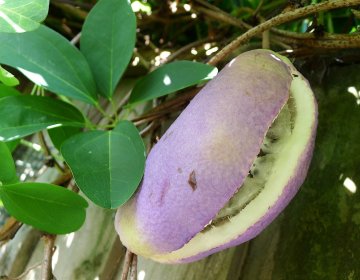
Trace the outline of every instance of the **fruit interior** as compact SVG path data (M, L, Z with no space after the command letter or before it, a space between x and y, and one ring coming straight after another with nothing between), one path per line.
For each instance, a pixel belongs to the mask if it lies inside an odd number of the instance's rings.
M181 260L223 245L237 238L264 216L268 210L280 199L283 191L291 177L296 176L296 171L300 158L307 148L311 139L316 113L315 102L309 85L295 72L291 87L291 92L288 101L284 106L265 136L261 149L246 179L237 192L219 212L213 220L208 223L203 230L196 235L186 244L182 248L167 254L152 256L154 260L169 262Z
M247 177L242 185L235 194L229 201L220 211L216 217L205 227L203 232L228 221L234 216L241 212L246 206L258 196L267 184L267 181L271 174L277 166L275 164L278 157L282 155L281 151L286 145L294 127L294 121L296 117L296 113L292 95L283 107L281 111L269 129L264 139L259 153L251 168Z

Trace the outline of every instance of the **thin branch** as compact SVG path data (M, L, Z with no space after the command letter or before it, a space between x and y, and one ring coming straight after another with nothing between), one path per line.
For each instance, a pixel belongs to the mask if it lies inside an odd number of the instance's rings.
M143 137L147 135L154 127L155 123L153 120L151 123L142 130L140 131L140 135Z
M131 267L130 280L137 280L137 256L135 253L133 256Z
M335 49L356 48L360 48L360 35L354 34L356 36L352 36L349 34L346 39L334 39L324 38L308 38L300 39L282 36L272 35L272 38L284 43L294 45L298 45L305 46L313 48L326 49ZM338 37L343 37L342 34Z
M212 10L216 12L222 12L222 10L216 6L211 4L206 1L202 0L196 0L194 1L206 7L211 9Z
M0 241L5 241L10 239L13 238L13 237L20 228L22 225L22 223L18 221L14 218L12 217L10 217L6 220L5 224L0 227Z
M360 4L360 0L335 0L331 1L323 2L322 3L311 5L301 8L283 13L268 20L264 22L253 28L241 35L225 47L214 56L207 64L216 65L225 58L242 44L248 41L253 37L263 32L281 24L301 18L308 16L308 15L324 11L340 8L354 6Z
M260 0L258 5L254 12L253 11L253 16L256 17L260 11L264 3L264 0Z
M130 268L133 257L134 254L128 249L127 250L125 256L125 258L122 272L121 279L122 280L127 280L128 275Z
M235 18L231 16L225 12L220 10L221 11L215 11L198 6L197 6L193 8L195 9L195 10L204 14L210 17L218 20L232 25L238 27L238 28L247 30L251 28L252 26L246 23L239 19Z
M213 37L215 38L206 38L195 41L189 44L182 47L174 52L168 57L166 58L165 62L167 63L174 60L176 58L180 55L187 51L199 46L205 43L215 41L220 38L216 37Z
M54 245L56 236L54 235L46 234L43 236L44 244L44 258L42 266L41 280L53 280L54 278L52 271L52 258L54 251Z
M72 45L76 45L80 40L81 36L81 32L78 33L78 34L74 36L70 42Z
M18 276L16 277L7 277L7 280L19 280L23 278L32 270L36 268L42 264L42 262L38 262L40 263L37 263L28 268L28 269Z
M44 134L41 130L38 134L40 143L42 148L43 148L45 156L49 158L48 159L52 160L55 166L60 172L60 173L64 173L65 171L65 169L64 169L53 155L48 145L44 136Z
M323 33L325 34L320 37L316 37L315 33L300 33L279 29L275 28L271 28L271 33L277 35L294 39L303 40L309 39L328 40L359 40L360 36L360 34L356 33L348 34L343 34Z

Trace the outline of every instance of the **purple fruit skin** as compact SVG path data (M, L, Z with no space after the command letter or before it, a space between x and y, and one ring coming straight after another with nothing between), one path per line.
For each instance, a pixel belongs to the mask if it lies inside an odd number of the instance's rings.
M288 99L291 80L289 66L275 58L272 52L264 50L256 50L242 54L227 65L193 100L154 147L147 159L143 183L135 196L118 210L115 225L123 244L135 253L146 255L168 253L182 247L208 224L235 193L246 177L254 160L259 152L262 141L270 125ZM239 237L221 246L177 262L191 262L221 250L244 242L254 237L279 214L295 194L306 175L313 147L313 139L299 161L297 177L291 178L280 199L267 213L264 217ZM135 227L136 236L130 236L123 230L129 225Z
M260 220L237 238L221 246L214 248L210 250L188 258L179 260L175 263L187 263L196 261L222 250L238 245L247 241L257 236L264 229L280 214L293 198L296 194L303 183L306 177L307 173L311 160L313 152L315 140L315 133L317 125L317 121L313 124L312 130L313 132L311 140L308 145L306 150L300 159L297 168L296 175L290 179L281 196L279 199ZM316 115L317 117L317 110Z

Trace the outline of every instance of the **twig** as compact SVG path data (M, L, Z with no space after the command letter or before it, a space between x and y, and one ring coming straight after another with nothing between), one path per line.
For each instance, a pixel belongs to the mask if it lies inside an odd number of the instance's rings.
M48 145L44 136L44 134L41 130L38 134L40 143L42 148L44 149L45 156L49 157L53 162L56 168L62 173L66 172L65 171L65 170L56 159L51 152L51 151Z
M143 137L150 132L153 128L155 124L155 123L153 120L151 123L142 130L140 131L140 135Z
M252 26L246 23L239 19L235 18L231 16L225 12L220 10L221 11L215 11L198 6L197 5L194 9L208 16L218 20L232 25L238 27L238 28L247 30L251 28Z
M222 10L216 6L211 4L206 1L202 0L195 0L195 2L196 2L206 7L207 7L216 12L222 12Z
M128 249L127 250L125 256L125 258L122 272L121 279L122 280L127 280L128 275L131 264L133 257L134 254Z
M52 258L54 251L54 246L56 235L46 234L43 236L44 242L44 258L42 266L41 280L53 280L54 278L52 271Z
M18 221L14 218L13 217L9 217L6 221L5 224L0 227L0 241L5 241L11 239L16 233L22 225L22 223Z
M342 36L338 39L330 39L330 37L318 38L308 38L300 39L282 36L272 35L272 38L284 43L288 44L305 46L313 48L332 49L358 48L360 47L360 35L356 34L352 37L350 33L346 39L339 39L344 36Z
M360 4L360 0L335 0L331 1L323 2L322 3L311 5L305 7L290 11L284 13L274 17L264 22L253 28L241 35L225 47L214 56L207 64L216 65L242 44L246 42L258 34L278 25L294 20L305 17L311 14L334 9L353 6Z
M19 280L21 279L29 273L29 272L42 264L42 262L38 262L40 263L37 263L28 268L28 269L18 276L16 277L9 277L6 279L11 280Z
M70 42L72 45L76 45L80 40L81 36L81 32L78 33L78 34L74 36Z
M260 11L264 3L264 0L260 0L258 5L254 12L253 11L253 16L256 17Z
M262 32L262 48L265 49L270 49L270 34L269 30ZM264 22L264 20L265 19L261 18L261 22Z
M137 280L137 255L135 254L133 254L133 257L131 267L130 280Z
M280 29L274 28L272 28L271 31L273 34L293 39L304 40L309 39L330 40L359 40L360 36L360 34L356 33L348 34L343 34L323 33L325 34L320 37L315 37L317 36L313 33L299 33Z
M176 58L183 53L193 48L208 42L212 42L217 40L218 38L219 37L216 37L212 38L207 38L201 39L197 41L191 43L182 47L174 52L168 57L166 58L165 62L167 63L174 60Z

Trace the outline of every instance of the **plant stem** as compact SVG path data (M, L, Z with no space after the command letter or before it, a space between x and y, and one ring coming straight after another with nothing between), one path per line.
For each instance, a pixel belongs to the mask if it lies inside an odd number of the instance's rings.
M137 255L135 254L133 254L132 264L131 265L130 280L137 280Z
M237 48L252 38L260 33L270 29L281 24L294 20L308 16L308 15L323 11L346 7L354 6L360 4L360 0L334 0L312 5L286 12L278 15L264 22L253 28L241 35L225 47L214 56L207 64L216 65L225 58Z
M44 244L44 258L42 267L41 280L53 280L54 278L52 271L52 258L54 251L54 246L56 235L46 234L43 236Z
M122 272L121 279L122 280L126 280L128 276L129 270L132 262L133 256L134 255L131 251L127 249L125 256L125 258Z
M49 147L46 142L46 140L42 131L41 130L38 134L40 143L46 156L51 158L54 162L55 167L61 172L59 173L64 173L65 171L65 170L60 164L57 160L55 156L52 153Z

